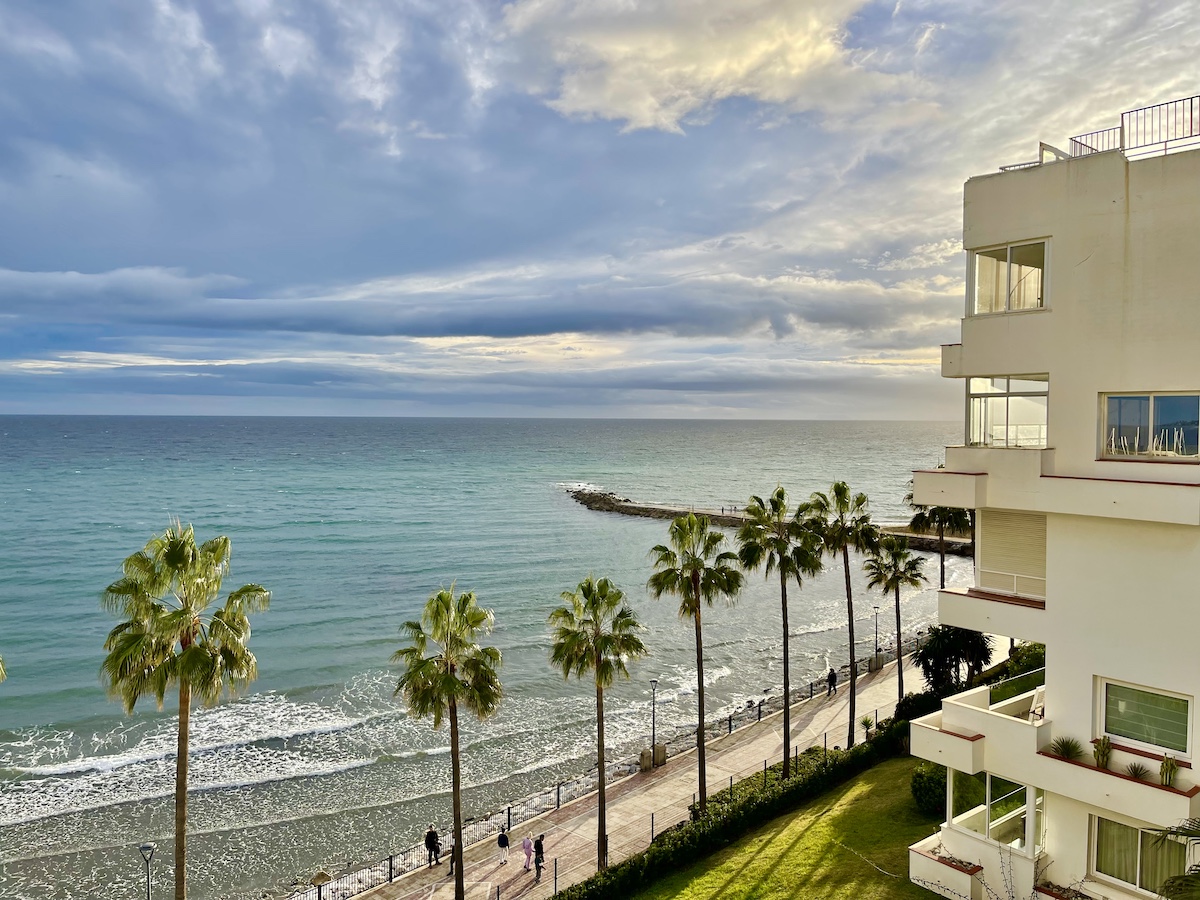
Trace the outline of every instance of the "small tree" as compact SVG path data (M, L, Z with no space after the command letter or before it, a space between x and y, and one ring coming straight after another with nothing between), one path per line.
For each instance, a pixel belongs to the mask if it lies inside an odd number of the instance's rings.
M704 815L707 810L703 649L701 613L704 606L711 606L719 597L733 602L742 587L743 575L735 566L737 559L734 553L720 551L725 539L723 534L710 530L708 517L691 513L673 520L669 529L669 546L657 545L650 551L655 571L648 581L648 587L655 600L668 593L679 598L678 613L681 619L690 619L694 626L697 669L698 717L697 740L698 786L700 814Z
M418 718L432 717L433 729L439 729L445 717L449 720L452 773L453 843L452 854L455 883L455 900L464 900L460 741L458 712L461 705L482 721L495 714L503 695L497 670L502 662L498 648L480 646L479 639L492 631L495 622L492 610L479 607L473 591L456 595L452 586L432 594L426 603L420 621L407 621L400 629L407 643L393 654L392 661L404 666L394 693L405 700L410 714Z
M864 569L868 576L868 588L879 588L885 594L894 593L898 690L898 700L904 696L900 592L901 587L919 588L926 580L923 572L924 558L912 554L904 537L887 534L881 537L879 548L864 562Z
M865 493L853 493L845 482L835 482L828 494L817 492L801 507L807 526L819 536L824 554L831 557L841 556L845 579L850 669L849 700L849 727L847 748L855 744L855 725L857 666L855 642L853 597L850 570L849 553L852 548L861 553L872 553L878 545L879 535L877 527L872 524L868 508L868 499Z
M790 745L791 723L788 582L793 581L798 589L802 587L803 578L814 576L822 570L821 538L805 525L800 510L790 511L786 491L781 485L766 501L757 496L752 496L745 510L747 521L737 531L739 546L738 556L743 568L750 572L764 566L767 579L777 570L779 576L782 626L783 726L783 778L789 778L791 757Z
M647 651L638 634L642 627L632 609L626 603L624 593L606 578L596 580L589 576L572 592L562 592L563 605L555 609L549 617L553 638L550 662L562 671L564 678L592 673L595 690L597 730L598 799L597 836L597 868L601 870L607 867L607 836L606 815L604 693L618 675L628 678L627 661L645 656Z
M103 647L108 651L101 668L101 678L111 695L119 695L127 715L143 697L152 696L161 710L167 691L177 686L179 707L176 756L174 893L176 900L186 899L186 853L189 729L193 692L206 704L215 704L226 691L251 682L257 675L257 662L247 646L251 632L248 614L267 610L271 594L259 584L246 584L229 594L221 604L214 608L230 565L231 541L222 535L197 546L192 526L183 527L177 518L163 534L152 538L141 551L125 558L122 578L108 586L101 599L102 608L124 618L109 634Z

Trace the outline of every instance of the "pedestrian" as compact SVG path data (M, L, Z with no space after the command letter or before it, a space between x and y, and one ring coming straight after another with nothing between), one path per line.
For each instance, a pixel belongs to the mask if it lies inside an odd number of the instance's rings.
M522 847L525 857L524 871L529 872L534 845L531 831L522 841Z
M429 827L426 833L424 843L427 851L428 867L431 868L435 865L440 864L440 842L438 833L434 824L430 823Z
M827 692L827 696L834 695L837 693L837 689L838 675L834 668L831 667L827 676L827 683L828 687Z
M504 865L508 863L509 846L510 842L505 828L501 827L497 840L499 860L500 865Z
M535 879L535 883L540 883L544 866L544 834L540 834L534 842L534 861L536 873Z

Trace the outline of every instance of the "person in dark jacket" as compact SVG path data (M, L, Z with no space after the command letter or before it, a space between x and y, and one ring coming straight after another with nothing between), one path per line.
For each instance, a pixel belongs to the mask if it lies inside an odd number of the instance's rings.
M540 883L545 862L544 853L544 834L540 834L534 842L534 861L536 874L535 879L535 883Z
M501 827L497 840L498 853L499 857L499 863L502 865L507 864L510 842L509 838L504 827Z
M440 864L440 842L438 833L434 824L431 823L428 830L425 835L424 844L427 851L428 863L428 867L431 868L435 865Z
M838 676L836 671L831 667L827 676L827 683L828 687L827 692L827 696L834 695L837 693L837 688Z

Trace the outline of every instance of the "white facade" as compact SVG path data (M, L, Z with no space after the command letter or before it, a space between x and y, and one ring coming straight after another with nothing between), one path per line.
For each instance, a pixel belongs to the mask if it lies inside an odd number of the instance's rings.
M1029 898L1037 881L1072 887L1099 898L1148 898L1162 875L1198 858L1195 847L1155 845L1139 833L1200 815L1200 718L1200 378L1200 150L1132 160L1119 149L969 179L965 187L964 242L968 258L968 296L961 343L943 347L943 375L965 381L964 446L947 448L945 469L915 473L915 502L977 510L976 588L940 593L941 622L1046 644L1046 673L1009 689L979 688L948 698L940 712L912 723L912 752L953 769L946 824L910 852L910 877L946 896L988 896L981 879L1001 897ZM1085 752L1073 762L1052 754L1051 742L1074 737ZM1114 747L1107 771L1096 766L1092 743L1107 734ZM1163 757L1179 762L1173 786L1159 784ZM1133 762L1147 766L1150 776L1139 779L1125 773Z

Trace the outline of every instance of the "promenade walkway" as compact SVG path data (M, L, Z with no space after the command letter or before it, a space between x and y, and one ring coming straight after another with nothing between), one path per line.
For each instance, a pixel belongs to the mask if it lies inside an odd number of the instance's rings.
M501 866L494 839L468 846L463 853L468 900L511 898L541 900L554 894L556 865L559 889L595 874L596 797L592 793L515 828L509 862ZM609 864L614 864L647 847L654 834L687 819L697 780L696 751L675 755L654 771L632 775L608 786ZM782 755L782 715L780 711L707 744L707 775L710 795L740 779L762 771L765 760L774 764ZM848 724L848 685L843 683L832 699L822 696L795 704L792 709L792 747L802 749L812 745L845 746ZM446 900L454 895L447 862L432 869L421 869L359 896L373 900ZM856 716L890 716L897 698L895 662L859 678ZM524 856L520 849L521 838L530 831L535 837L544 832L547 869L540 884L534 884L534 875L523 870ZM904 669L912 688L920 687L920 672L907 657ZM858 727L857 741L864 736Z

